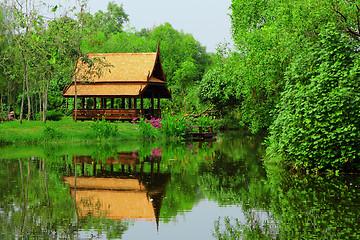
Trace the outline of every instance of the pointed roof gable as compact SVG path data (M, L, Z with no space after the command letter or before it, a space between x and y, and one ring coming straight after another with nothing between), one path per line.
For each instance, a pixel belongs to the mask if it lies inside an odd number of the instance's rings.
M92 81L97 82L122 82L126 81L135 82L141 82L146 81L153 76L159 80L165 81L164 75L161 66L159 62L159 58L157 53L100 53L96 54L89 54L90 59L91 58L99 57L104 59L104 61L113 66L104 69L100 77L93 77Z
M93 74L90 78L90 74L85 74L85 69L80 71L80 76L86 76L87 82L83 84L83 79L78 79L77 93L78 97L138 97L141 95L144 97L148 97L152 95L148 92L149 90L154 91L155 96L163 98L171 98L171 95L166 86L166 78L161 65L160 51L158 46L157 52L145 53L98 53L88 54L91 59L99 58L111 66L103 68L100 76ZM74 97L75 91L74 82L64 89L63 96L66 97ZM82 69L80 65L78 68Z

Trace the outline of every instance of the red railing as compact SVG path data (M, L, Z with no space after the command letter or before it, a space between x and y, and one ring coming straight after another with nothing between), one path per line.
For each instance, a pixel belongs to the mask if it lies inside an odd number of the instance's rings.
M77 120L99 120L103 119L107 120L111 120L130 121L137 117L139 117L141 114L145 116L148 115L148 110L143 110L143 114L140 109L78 109L77 112ZM151 115L156 118L162 117L161 116L161 110L159 109L153 109ZM73 110L73 118L75 121L75 110Z

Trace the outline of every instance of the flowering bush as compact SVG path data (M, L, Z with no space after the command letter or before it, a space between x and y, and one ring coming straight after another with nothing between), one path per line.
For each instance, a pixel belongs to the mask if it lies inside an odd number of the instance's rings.
M2 111L0 111L0 122L9 121L13 121L13 116Z
M162 124L162 131L165 135L166 137L179 136L183 136L187 134L189 130L190 126L188 119L183 116L179 115L174 115L166 114L163 119Z
M157 129L161 129L162 125L162 123L161 118L156 119L154 118L153 118L149 120L145 120L145 122L152 124L150 125L156 128Z
M144 139L149 139L154 138L161 127L161 119L159 120L152 119L150 120L140 118L139 123L139 129L141 132Z
M162 119L160 118L157 119L153 118L149 120L138 117L133 119L134 124L139 123L139 129L142 133L144 138L153 138L159 132L155 130L161 130L161 133L167 137L186 137L189 133L191 129L191 126L195 125L214 126L215 124L214 119L207 117L200 117L195 120L189 120L188 116L184 116L177 114L176 115L172 114L164 114L164 116Z

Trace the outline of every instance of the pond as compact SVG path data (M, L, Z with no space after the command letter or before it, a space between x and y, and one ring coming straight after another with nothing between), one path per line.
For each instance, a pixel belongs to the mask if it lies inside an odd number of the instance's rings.
M279 166L265 165L262 159L264 148L260 137L233 132L220 135L216 142L129 142L12 147L0 148L0 239L184 239L360 239L359 217L360 213L360 178L356 175L332 175L316 176L291 174L282 170Z

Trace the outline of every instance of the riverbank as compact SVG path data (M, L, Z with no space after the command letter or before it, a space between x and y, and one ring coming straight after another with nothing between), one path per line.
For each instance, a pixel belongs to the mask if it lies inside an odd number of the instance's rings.
M41 144L44 143L64 143L87 142L94 142L107 140L112 141L141 139L141 135L138 126L131 123L125 122L126 123L118 122L111 123L109 122L94 122L90 121L80 122L82 121L74 122L71 117L65 117L60 121L48 121L45 123L38 121L24 121L21 125L18 120L0 123L0 146L9 145Z

